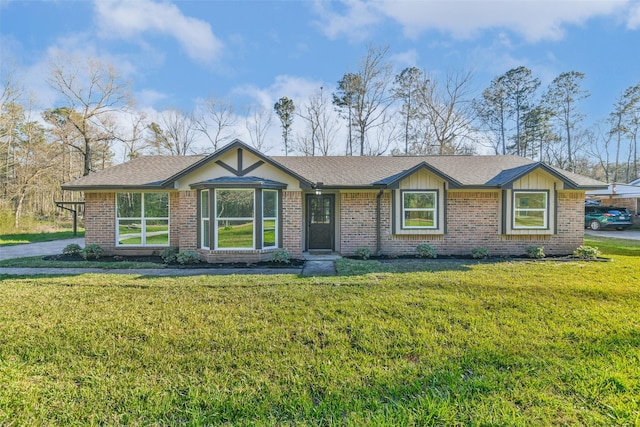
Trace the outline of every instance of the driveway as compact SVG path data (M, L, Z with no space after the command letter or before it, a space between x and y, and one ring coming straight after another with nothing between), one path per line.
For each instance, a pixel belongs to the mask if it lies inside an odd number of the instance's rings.
M46 242L42 242L0 247L0 260L41 255L50 255L61 254L64 248L68 245L74 243L84 247L84 238L73 238Z
M585 229L585 235L588 235L602 237L623 239L640 240L640 230L609 230L593 231L589 229Z

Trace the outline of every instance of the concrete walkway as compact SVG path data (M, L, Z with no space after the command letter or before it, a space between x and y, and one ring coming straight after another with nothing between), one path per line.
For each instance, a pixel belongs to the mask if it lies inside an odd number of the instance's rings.
M72 238L45 242L23 244L0 247L0 260L33 256L44 255L50 255L61 254L65 247L70 244L77 244L84 248L84 238Z
M613 238L635 240L640 240L640 230L609 230L595 231L588 229L585 231L585 235L597 236L600 237Z
M182 268L178 269L170 268L146 269L111 269L89 268L0 268L0 275L17 275L21 276L32 275L77 275L90 273L97 274L127 274L149 276L182 276L207 275L256 274L264 275L281 274L293 274L307 276L332 275L336 274L334 261L336 257L305 257L306 261L304 267L278 268L254 268L248 269L240 268L192 269ZM0 260L33 256L61 254L64 248L68 245L74 243L84 247L84 238L75 238L48 242L44 242L9 246L0 248Z

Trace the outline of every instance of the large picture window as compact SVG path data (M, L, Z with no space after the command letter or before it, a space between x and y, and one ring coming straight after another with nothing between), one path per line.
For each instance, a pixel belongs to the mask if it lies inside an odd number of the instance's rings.
M169 193L129 193L117 193L116 198L117 245L124 246L128 245L137 246L169 246Z
M437 191L404 191L402 194L402 228L411 229L433 229L437 227Z
M514 191L514 200L513 229L546 229L548 216L548 193L543 191L538 192L530 191Z
M221 249L249 249L254 248L254 189L218 189L215 193L216 231L216 248Z

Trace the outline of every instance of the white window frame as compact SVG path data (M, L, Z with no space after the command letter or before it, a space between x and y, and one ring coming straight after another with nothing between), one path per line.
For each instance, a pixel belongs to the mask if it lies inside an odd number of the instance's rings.
M167 200L167 217L145 217L145 194L160 194L158 193L140 192L132 191L130 192L118 192L115 196L115 214L116 220L115 241L116 247L143 247L147 246L160 247L166 247L170 246L170 237L171 231L170 216L170 194L167 192L161 192L161 194L166 194ZM121 194L128 194L126 193L137 194L141 194L141 216L137 217L119 217L118 200L118 196ZM148 220L167 220L167 244L146 244L147 234L147 228L146 224ZM140 221L141 225L141 244L124 244L120 243L120 221Z
M513 230L545 230L549 228L549 216L550 212L549 195L549 191L527 190L528 191L513 190L512 227ZM528 226L516 225L517 211L543 212L543 226ZM543 208L519 208L517 205L517 197L521 194L525 195L540 194L544 195L545 207Z
M205 227L205 222L209 225L208 229L210 231L211 223L211 192L209 189L205 189L200 192L199 204L200 202L200 244L202 249L210 249L211 245L210 239L211 235L210 233L206 233L207 227ZM205 206L206 206L207 217L206 218L203 214ZM207 197L206 203L203 203L205 193ZM205 241L208 237L209 244L205 246Z
M425 229L432 230L438 228L438 191L434 190L403 190L401 193L401 201L400 199L401 207L401 229ZM434 202L433 208L405 208L405 194L417 194L429 194L433 196ZM410 211L423 212L433 212L433 226L408 226L405 222L405 212L412 212Z
M278 219L279 215L279 190L263 189L262 192L262 201L263 211L261 216L262 226L262 249L269 249L278 248L279 234L279 223ZM264 216L264 198L266 192L271 192L275 193L275 216ZM265 227L264 225L266 220L274 221L274 245L270 246L266 246L264 239Z

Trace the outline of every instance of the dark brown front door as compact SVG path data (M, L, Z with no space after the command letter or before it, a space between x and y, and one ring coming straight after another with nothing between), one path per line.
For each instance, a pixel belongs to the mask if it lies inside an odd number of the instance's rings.
M334 232L335 228L334 213L334 205L335 199L334 195L307 195L307 208L306 212L307 220L307 234L308 250L334 250Z

